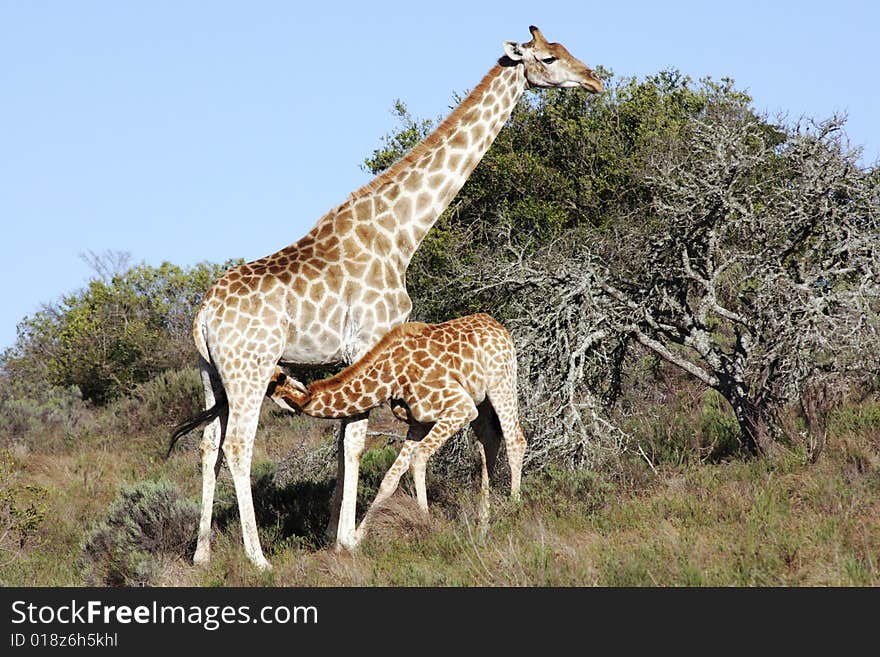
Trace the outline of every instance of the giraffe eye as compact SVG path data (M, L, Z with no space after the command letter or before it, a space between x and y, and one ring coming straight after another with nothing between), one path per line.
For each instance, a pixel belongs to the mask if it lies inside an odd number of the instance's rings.
M545 64L551 64L557 61L557 57L551 56L549 57L543 58L541 61Z

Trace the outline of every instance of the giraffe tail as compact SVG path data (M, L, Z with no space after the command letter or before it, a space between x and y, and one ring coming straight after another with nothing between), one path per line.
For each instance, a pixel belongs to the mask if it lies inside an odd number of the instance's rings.
M228 400L224 393L218 398L213 406L179 424L173 429L165 459L169 457L178 440L184 435L216 419L228 409ZM287 376L279 369L270 382L267 388L266 395L281 406L296 413L301 413L301 409L292 398L288 397L275 396L276 388L285 382Z
M174 428L171 435L167 453L165 459L169 457L178 440L184 435L199 427L212 421L228 408L228 401L224 395L210 408L186 420Z

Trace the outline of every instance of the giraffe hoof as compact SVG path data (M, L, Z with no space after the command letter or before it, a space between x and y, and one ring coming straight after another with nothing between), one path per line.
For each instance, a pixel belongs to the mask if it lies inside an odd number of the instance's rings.
M260 560L255 560L254 564L260 571L267 572L272 570L272 565L264 557Z
M338 538L334 546L334 551L338 554L347 552L350 553L355 553L360 538L356 535L353 535L346 538L347 539Z

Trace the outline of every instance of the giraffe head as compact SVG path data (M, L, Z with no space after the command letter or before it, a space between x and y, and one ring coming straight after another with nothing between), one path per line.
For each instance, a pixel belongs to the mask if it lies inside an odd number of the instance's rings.
M266 394L281 407L296 413L301 413L303 409L311 399L311 391L303 383L287 375L278 367L270 380Z
M548 43L536 26L529 26L533 39L527 43L505 42L504 47L507 58L524 66L526 78L530 86L548 88L581 87L593 93L602 92L603 84L590 68L569 53L561 43Z

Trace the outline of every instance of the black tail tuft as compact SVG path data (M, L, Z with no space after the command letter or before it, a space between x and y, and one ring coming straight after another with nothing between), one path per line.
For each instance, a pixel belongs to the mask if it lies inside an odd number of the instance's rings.
M175 427L171 435L168 450L166 455L166 459L169 457L177 441L184 435L204 424L212 421L218 417L228 404L227 400L223 398L216 403L210 408L183 422Z

